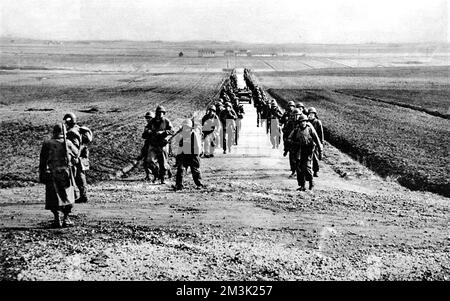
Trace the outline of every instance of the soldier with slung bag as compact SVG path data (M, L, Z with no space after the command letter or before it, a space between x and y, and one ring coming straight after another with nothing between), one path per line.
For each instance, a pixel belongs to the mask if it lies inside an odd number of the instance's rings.
M39 176L39 182L46 185L45 209L50 210L54 216L54 220L52 226L58 228L62 226L66 227L74 225L69 218L69 215L75 202L75 181L73 176L72 165L78 158L79 152L78 148L70 141L65 139L64 132L64 125L58 124L53 127L53 134L51 139L44 141L40 153ZM60 219L59 212L64 214L62 225Z
M67 128L67 139L73 143L77 147L79 151L79 157L74 165L75 171L75 182L81 196L74 202L79 203L85 203L88 201L87 194L87 190L86 171L90 169L89 156L89 151L88 146L92 141L93 135L91 130L85 126L78 126L76 117L74 113L67 113L63 119Z
M150 133L148 154L145 160L154 175L158 175L161 184L165 184L165 177L166 171L170 171L170 167L168 161L168 145L170 137L168 136L174 135L172 124L168 119L164 117L166 111L164 107L158 106L155 113L155 117L149 122L149 131Z

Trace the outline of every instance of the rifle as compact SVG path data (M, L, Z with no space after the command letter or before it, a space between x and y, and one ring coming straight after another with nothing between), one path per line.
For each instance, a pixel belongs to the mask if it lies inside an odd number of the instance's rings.
M65 155L65 163L69 170L69 176L70 182L72 186L75 186L72 168L69 155L67 141L66 135L67 133L66 128L64 123L62 123L62 127L64 143Z

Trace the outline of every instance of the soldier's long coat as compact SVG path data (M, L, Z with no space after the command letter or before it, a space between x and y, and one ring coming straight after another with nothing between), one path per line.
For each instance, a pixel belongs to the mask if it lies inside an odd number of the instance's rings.
M52 210L59 210L65 206L72 205L75 201L75 196L73 172L69 172L69 167L66 162L66 149L62 135L45 141L43 142L40 154L40 166L39 164L40 181L46 184L45 209ZM70 160L76 159L79 154L78 148L69 140L67 142L67 150Z

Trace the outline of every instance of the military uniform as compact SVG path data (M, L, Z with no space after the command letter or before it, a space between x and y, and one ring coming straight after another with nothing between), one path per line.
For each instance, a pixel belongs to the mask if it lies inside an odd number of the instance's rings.
M46 184L45 209L52 211L55 218L53 226L57 227L61 226L58 211L63 212L64 216L63 226L72 225L68 217L75 202L75 195L73 171L70 166L72 162L77 160L79 154L79 150L71 141L67 140L65 145L61 125L55 125L53 132L53 137L49 140L44 141L40 153L39 176L40 182Z
M89 150L87 144L92 141L92 134L91 130L86 127L76 124L76 118L73 113L69 113L64 116L68 129L66 134L67 140L71 141L79 150L79 157L74 165L75 171L75 182L80 194L79 198L75 201L78 203L83 203L87 202L87 189L86 170L89 170L90 166L89 159Z
M149 124L149 146L148 153L145 159L146 163L154 175L159 177L162 184L165 182L165 175L167 170L171 170L168 161L168 136L175 134L171 123L168 119L163 116L159 117L157 116L151 120ZM156 112L160 112L165 113L165 109L162 107L158 107Z
M318 136L319 140L323 146L324 138L324 136L322 123L317 117L317 112L315 108L312 107L308 109L308 114L312 114L311 113L315 115L314 119L309 119L310 124L313 126ZM316 146L313 153L313 174L316 178L318 176L319 168L319 160L321 160L321 154L319 154L318 149Z
M313 185L312 158L315 145L318 147L318 152L322 153L322 145L320 142L316 132L312 126L308 124L303 128L301 126L301 121L307 121L307 117L303 114L292 132L289 136L288 140L292 148L291 149L294 153L296 164L297 179L300 191L305 189L305 180L310 182L309 189L312 189Z
M144 128L142 135L142 139L144 139L144 144L141 150L141 151L140 155L136 158L136 161L140 161L140 160L144 159L143 165L146 175L145 180L149 180L150 176L151 170L148 163L145 159L147 157L149 148L150 146L150 142L151 132L150 123L154 116L149 112L147 112L145 116L147 123ZM156 174L155 177L156 179Z
M198 187L202 187L203 185L200 180L201 180L200 164L201 142L201 132L200 128L192 128L192 120L185 120L183 123L183 128L179 135L176 135L175 142L178 146L178 150L176 158L176 163L177 169L175 189L178 190L183 189L183 179L184 169L190 167L192 175L194 182Z
M226 105L229 109L230 110L226 109L221 112L219 118L221 122L223 130L223 143L222 141L224 154L226 154L227 150L231 152L231 147L234 143L234 138L236 126L235 119L236 121L237 116L232 107L230 103L226 103L228 104Z
M274 101L272 104L269 110L268 119L267 121L269 126L270 140L272 144L273 148L278 148L279 145L281 141L281 129L279 121L282 115L282 113Z
M236 113L237 117L236 122L235 144L237 145L238 143L242 120L244 116L245 112L244 111L243 105L239 104L239 103L238 99L237 101L234 105L234 109Z
M220 127L220 122L218 117L215 113L215 109L213 105L208 109L209 113L205 114L202 120L203 153L204 157L213 157L217 140L219 139L218 134Z

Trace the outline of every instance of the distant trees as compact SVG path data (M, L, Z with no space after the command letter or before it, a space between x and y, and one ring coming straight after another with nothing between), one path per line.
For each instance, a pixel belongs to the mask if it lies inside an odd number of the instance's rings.
M183 52L179 52L178 56L181 57L183 57L184 53L183 55Z

